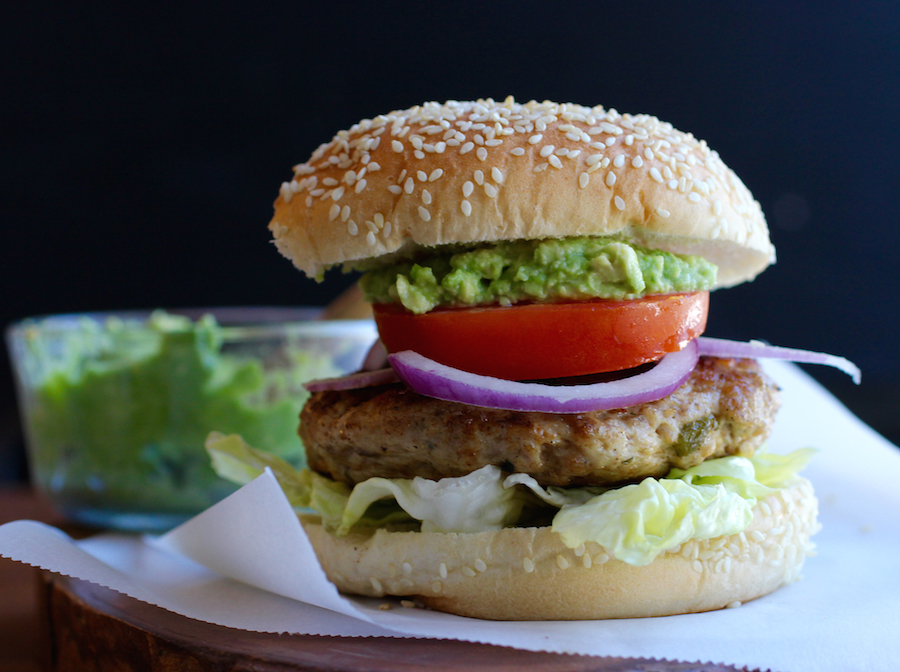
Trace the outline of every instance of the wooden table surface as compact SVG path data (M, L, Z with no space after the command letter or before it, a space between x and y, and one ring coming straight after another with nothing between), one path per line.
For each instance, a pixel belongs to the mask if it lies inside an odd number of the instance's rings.
M36 672L39 668L36 661L38 653L39 593L38 569L0 557L0 672ZM46 501L37 496L26 486L0 488L0 524L21 519L31 519L58 525L63 522Z

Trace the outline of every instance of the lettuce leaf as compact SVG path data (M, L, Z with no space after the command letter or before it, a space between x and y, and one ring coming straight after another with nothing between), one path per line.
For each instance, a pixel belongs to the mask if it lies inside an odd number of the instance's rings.
M356 485L349 499L338 534L346 534L372 503L383 498L394 498L402 509L412 517L422 522L422 532L475 532L497 530L514 523L519 517L524 501L519 491L503 487L502 472L498 467L488 465L465 476L434 481L421 478L403 479L372 478Z
M413 479L395 479L373 478L358 484L351 490L346 484L336 482L306 469L299 471L278 457L252 448L239 436L213 432L207 437L206 446L215 470L220 476L238 484L246 484L261 474L266 467L271 469L293 507L313 509L320 515L326 527L339 535L345 535L356 525L379 527L387 524L420 521L422 531L447 532L474 532L500 529L514 523L518 518L525 500L521 492L503 487L501 470L495 466L487 466L462 477L433 481L417 477Z
M739 533L749 525L757 501L789 483L816 452L808 448L781 455L759 452L751 458L736 456L714 459L687 470L673 469L665 479L648 478L639 483L608 489L600 487L568 488L542 486L527 474L504 475L497 466L486 466L462 477L438 480L372 478L351 488L305 469L300 472L279 457L250 448L239 436L211 433L205 445L218 475L243 485L270 467L293 507L314 509L322 518L324 525L337 535L346 535L355 526L377 527L400 524L420 524L422 532L480 532L522 524L523 507L533 509L535 502L554 513L551 528L572 549L586 542L595 542L619 559L637 566L648 564L664 551L693 539L699 540Z

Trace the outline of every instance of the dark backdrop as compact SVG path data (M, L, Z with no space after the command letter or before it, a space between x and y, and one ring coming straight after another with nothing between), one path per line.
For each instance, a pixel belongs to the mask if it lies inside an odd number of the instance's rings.
M0 265L0 325L33 314L130 308L255 304L323 304L351 280L336 273L320 285L305 279L273 250L266 228L279 184L322 142L361 118L431 100L513 96L603 105L631 113L649 112L707 140L747 183L767 213L780 261L753 283L715 294L708 333L840 353L864 368L864 384L856 389L838 373L813 372L862 416L896 441L899 413L895 252L900 244L900 203L896 196L900 99L900 4L885 2L620 3L592 2L315 3L217 3L202 1L183 3L8 3L0 12L0 219L3 261ZM0 365L0 476L21 478L24 473L9 367Z

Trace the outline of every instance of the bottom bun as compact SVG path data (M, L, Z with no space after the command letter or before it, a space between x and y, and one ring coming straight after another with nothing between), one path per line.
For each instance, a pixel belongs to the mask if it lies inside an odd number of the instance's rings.
M661 616L718 609L755 599L799 578L805 557L813 553L810 537L818 531L816 499L810 481L800 478L790 487L769 496L755 505L753 523L740 534L700 541L691 541L665 552L648 565L637 567L621 562L594 542L570 550L550 528L512 528L482 533L359 532L335 538L311 517L301 520L328 578L344 593L378 597L389 595L413 597L430 608L464 616L497 620L575 620Z

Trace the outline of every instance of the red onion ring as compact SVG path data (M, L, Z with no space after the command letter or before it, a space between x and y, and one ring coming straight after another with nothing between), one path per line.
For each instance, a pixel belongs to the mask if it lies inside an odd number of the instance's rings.
M342 377L315 380L307 382L303 386L308 392L313 392L356 389L398 382L399 378L392 368L385 368L372 371L362 371Z
M473 374L439 364L411 350L388 355L388 360L400 379L416 392L431 397L483 407L527 412L576 413L622 408L661 399L679 387L688 377L698 361L697 344L692 340L683 350L666 355L652 370L621 380L579 386L552 386L535 383L522 383Z
M788 360L793 362L819 364L835 367L850 375L855 383L859 385L861 378L861 371L855 364L842 357L822 353L768 345L759 341L740 342L716 338L700 337L696 339L699 355L706 356L744 358L770 358Z
M363 371L374 371L388 367L387 350L379 337L373 344L369 350L363 362L361 369Z

